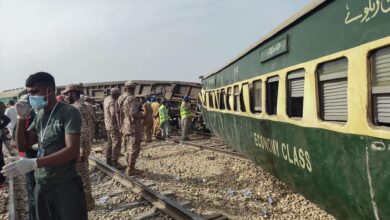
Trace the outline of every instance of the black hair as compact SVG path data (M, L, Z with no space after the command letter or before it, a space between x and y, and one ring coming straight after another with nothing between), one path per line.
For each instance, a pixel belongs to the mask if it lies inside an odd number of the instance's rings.
M27 87L33 87L37 85L39 85L51 88L54 90L55 90L55 82L54 77L50 74L46 72L36 72L38 73L31 74L27 79L25 85Z

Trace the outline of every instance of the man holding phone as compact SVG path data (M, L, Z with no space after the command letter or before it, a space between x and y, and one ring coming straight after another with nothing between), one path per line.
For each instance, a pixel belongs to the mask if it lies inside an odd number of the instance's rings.
M29 159L23 158L4 166L1 172L8 176L20 174L23 175L31 171L35 170L35 176L37 183L35 190L35 196L37 216L39 220L54 219L78 219L83 220L88 218L87 214L85 196L82 181L75 167L75 163L79 156L80 146L80 139L81 117L79 111L71 105L57 102L55 94L55 82L53 77L49 73L43 72L39 72L29 76L26 81L26 88L29 95L29 103L25 101L20 101L16 103L16 107L18 118L16 133L16 143L20 151L30 150L33 144L38 143L38 158ZM37 109L38 113L30 127L27 130L24 125L31 107Z

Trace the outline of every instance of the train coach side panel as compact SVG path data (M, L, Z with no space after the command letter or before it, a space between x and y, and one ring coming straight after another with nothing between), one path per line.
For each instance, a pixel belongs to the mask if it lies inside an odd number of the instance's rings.
M390 201L389 193L386 189L390 180L390 167L389 152L390 141L356 135L344 134L323 129L301 127L285 123L269 121L210 111L203 109L205 120L208 126L230 146L246 155L257 164L261 166L300 193L340 219L376 219L376 215L381 219L390 219L389 209L385 207Z

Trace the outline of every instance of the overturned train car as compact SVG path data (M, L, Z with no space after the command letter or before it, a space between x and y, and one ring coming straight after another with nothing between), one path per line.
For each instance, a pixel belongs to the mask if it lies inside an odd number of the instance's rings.
M198 96L201 90L201 84L192 82L172 81L142 80L131 80L136 83L135 96L140 97L154 96L158 98L166 98L170 105L170 110L171 126L179 126L179 108L184 96L190 96L192 111L195 113L193 119L192 128L198 130L207 130L200 113L198 106ZM98 120L98 124L96 134L97 137L105 137L104 126L103 108L102 104L105 97L110 95L110 89L117 87L124 93L125 81L113 81L111 82L88 83L82 84L84 95L89 96L93 101L95 105L95 110ZM57 86L57 94L60 94L64 90L65 86Z

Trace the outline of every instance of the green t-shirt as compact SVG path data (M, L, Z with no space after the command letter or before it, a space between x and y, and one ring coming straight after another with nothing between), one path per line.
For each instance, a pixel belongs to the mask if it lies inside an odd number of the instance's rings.
M70 105L62 103L58 103L57 107L54 110L48 124L48 121L51 112L44 112L44 110L40 110L29 128L37 133L38 137L38 146L44 148L44 155L47 156L56 152L64 148L65 146L65 134L80 134L81 124L81 117L79 112L77 109ZM51 185L65 182L71 180L79 175L76 169L74 160L63 165L44 167L38 168L35 172L35 177L38 184ZM47 129L42 141L42 136L44 132L47 123Z

